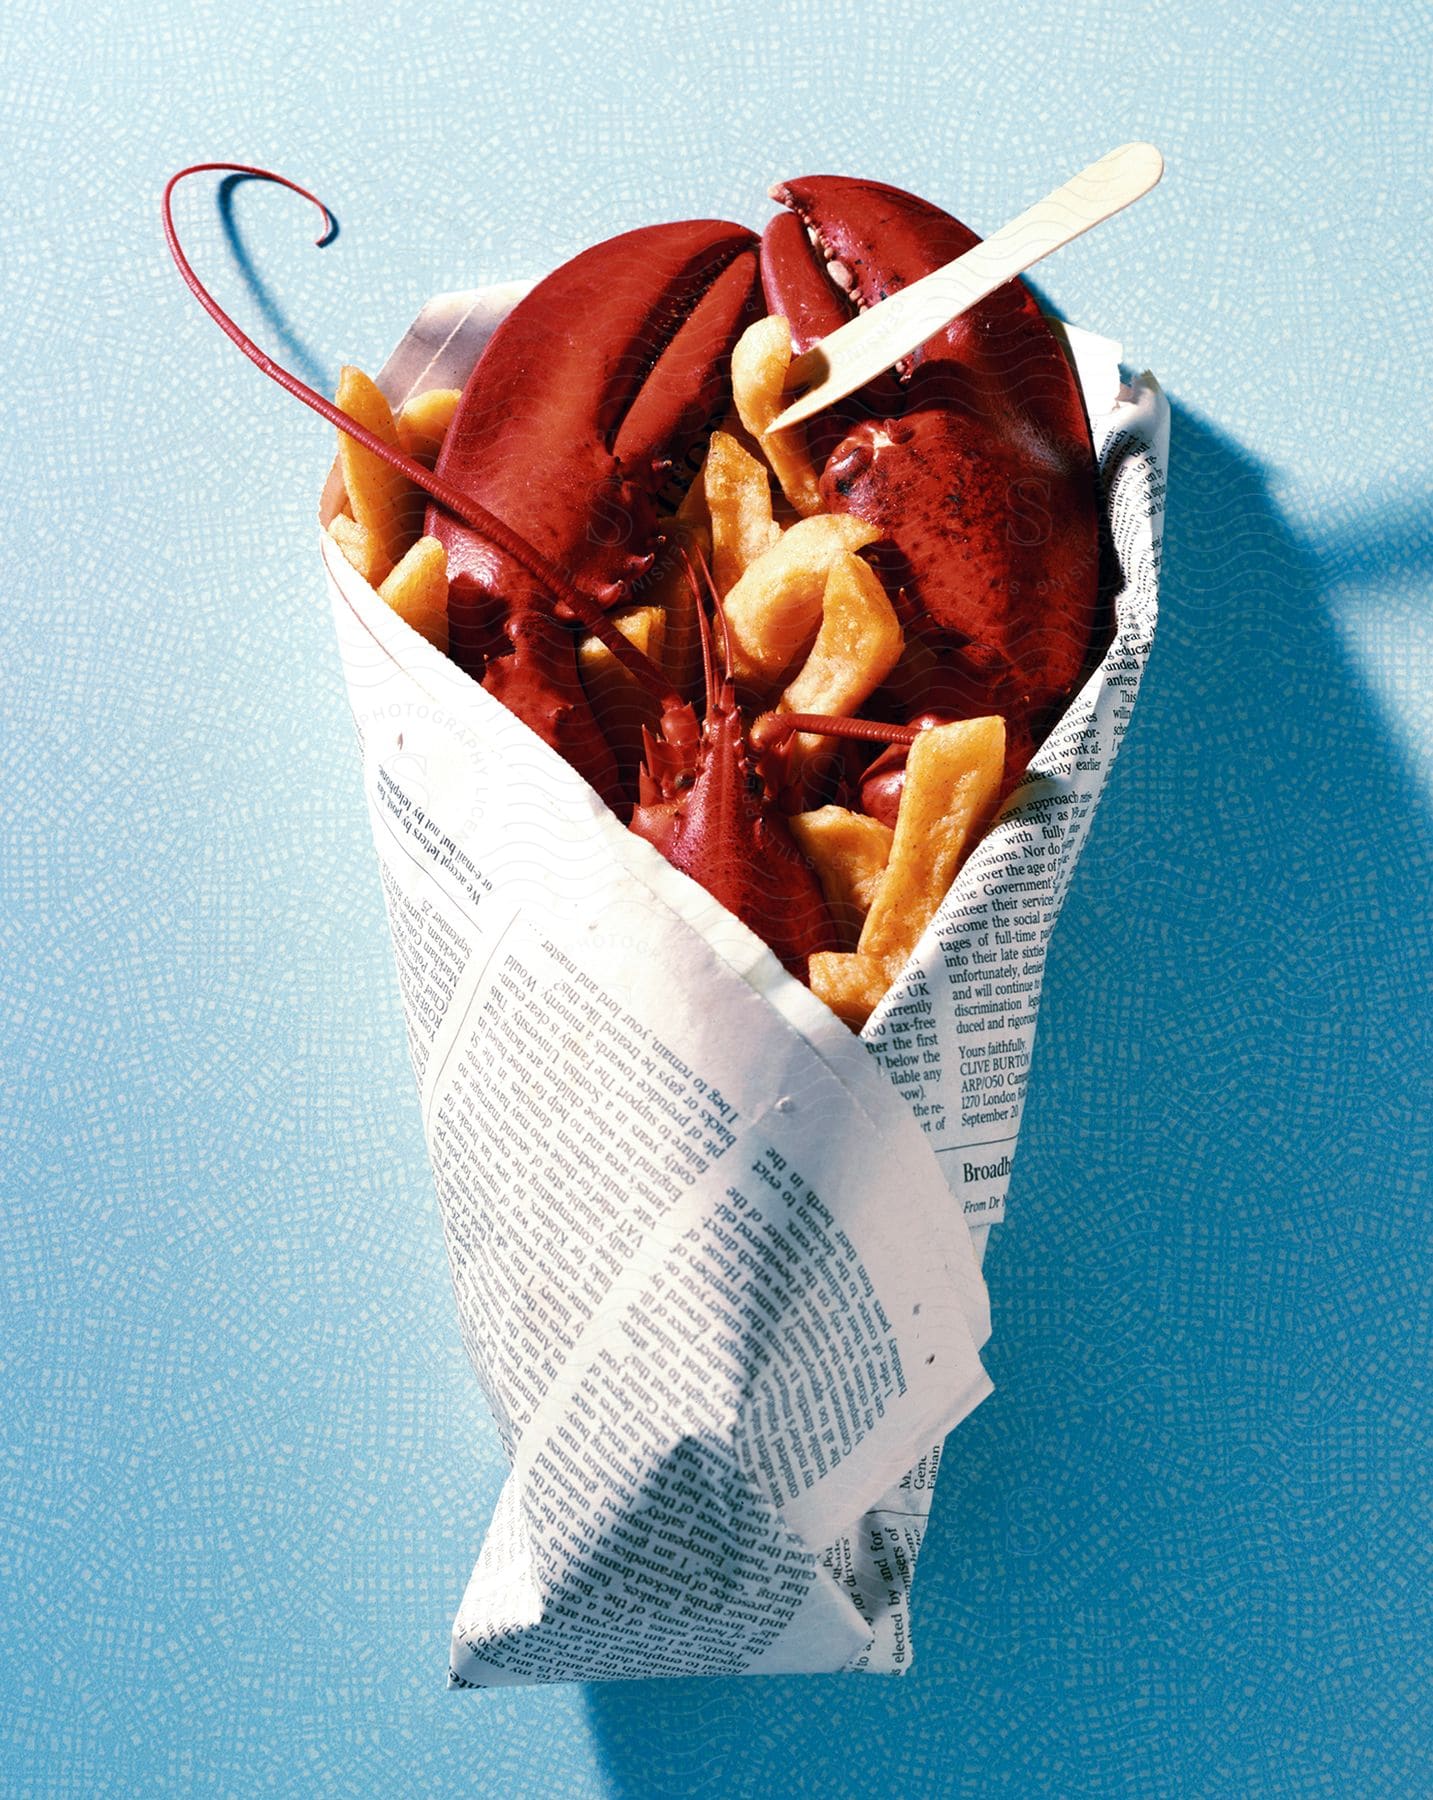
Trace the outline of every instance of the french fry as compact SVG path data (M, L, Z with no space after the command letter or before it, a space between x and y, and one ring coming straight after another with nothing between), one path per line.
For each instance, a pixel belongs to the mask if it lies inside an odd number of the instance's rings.
M390 567L396 565L418 534L423 516L423 500L405 477L340 431L339 460L348 500L354 519L374 532ZM343 367L335 400L339 408L385 443L398 448L400 441L389 403L369 377L353 366Z
M430 470L434 465L461 397L459 389L432 389L405 402L395 420L399 446Z
M808 959L811 990L853 1030L859 1032L890 985L887 967L880 959L856 953L816 952Z
M893 607L876 572L855 553L842 553L832 560L824 587L821 626L806 661L781 698L782 710L849 716L879 687L899 659L904 637Z
M712 571L718 594L724 597L750 565L779 539L781 532L773 520L770 482L766 468L726 432L713 432L704 469L704 488L711 525Z
M911 747L888 863L877 884L855 953L823 952L810 957L811 988L852 1028L859 1032L908 958L948 891L976 829L984 822L998 794L1004 767L1005 731L1003 718L991 717L959 722L923 731Z
M448 585L446 551L437 539L425 536L415 542L378 588L379 595L393 610L441 652L446 653L448 645Z
M676 509L675 517L684 524L710 532L710 517L707 506L705 487L705 457Z
M823 504L816 474L806 447L804 426L777 432L768 429L787 404L783 391L792 356L792 342L786 319L771 317L754 322L737 342L732 355L733 397L742 422L759 442L790 504L802 517L820 513Z
M911 745L888 865L874 898L858 943L861 953L884 960L893 974L910 955L952 883L972 836L992 808L1001 784L1005 753L1004 719L994 716L942 725L922 732Z
M585 691L620 769L630 773L642 755L642 725L655 729L660 712L657 703L598 637L584 635L578 646L578 670ZM626 639L655 662L661 664L667 615L656 605L644 605L613 612L612 621Z
M809 656L778 702L778 710L850 717L885 680L901 656L904 639L900 624L879 577L859 556L847 552L833 559L825 584L821 625ZM802 732L791 740L788 766L792 780L811 777L835 755L832 739Z
M853 949L886 867L894 834L891 828L875 818L835 805L828 805L816 810L791 816L787 822L797 844L815 870L842 943Z
M879 537L879 529L851 515L829 514L800 519L747 569L725 599L724 610L731 632L737 676L758 682L774 683L818 633L828 573L837 556L862 548Z
M370 586L377 588L393 568L375 532L369 527L358 523L351 515L341 513L333 519L328 527L329 534L340 547L345 557Z

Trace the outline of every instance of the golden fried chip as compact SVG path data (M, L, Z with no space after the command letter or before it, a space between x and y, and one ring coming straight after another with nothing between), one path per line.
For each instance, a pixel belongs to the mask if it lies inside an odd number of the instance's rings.
M860 953L884 961L892 978L912 951L948 891L968 847L993 806L1001 785L1005 753L1005 721L996 716L938 726L920 733L910 749L889 861L874 898L859 940Z
M432 389L405 402L397 415L395 423L400 447L426 467L433 468L461 397L459 389Z
M811 516L823 509L818 480L806 447L805 426L796 426L777 433L768 429L788 403L783 391L793 353L790 332L785 318L771 317L753 323L738 341L732 355L733 397L742 422L759 442L789 502L801 516Z
M711 525L712 571L718 594L725 596L749 566L778 540L782 533L773 521L770 482L766 467L725 432L713 432L704 469L704 486Z
M735 440L750 455L760 461L764 460L760 441L748 431L733 404L717 427Z
M832 562L825 586L821 624L815 642L801 670L783 693L777 710L850 717L885 680L901 655L904 638L897 616L875 571L856 554L844 553ZM788 767L791 780L811 779L836 753L833 739L803 732L791 739Z
M446 653L448 645L448 585L446 551L437 538L423 537L415 542L378 588L379 595L396 613L440 651Z
M675 517L684 524L709 531L710 522L705 489L705 457L675 510Z
M886 966L879 958L857 953L817 952L809 957L809 977L812 991L853 1030L860 1032L891 982Z
M854 552L835 556L826 578L820 629L806 661L781 698L781 710L850 716L883 682L900 657L904 637L894 609L876 572Z
M784 532L776 544L750 565L725 599L724 611L731 630L738 677L771 683L780 677L815 636L820 623L826 584L831 565L843 552L854 552L878 538L878 528L847 514L830 514L801 519Z
M350 563L370 586L377 588L393 567L384 552L376 533L370 527L360 524L348 514L340 513L334 517L327 529Z
M910 751L901 802L885 870L878 876L856 953L826 952L810 956L810 988L852 1029L860 1031L911 953L944 898L975 835L994 805L1004 772L1005 721L991 716L922 731ZM799 815L790 821L799 843L811 836L811 826L798 827ZM841 809L826 808L804 816L809 822ZM826 879L816 853L809 852L824 885ZM842 821L834 821L829 832L851 831ZM871 826L879 822L851 814Z
M636 767L642 751L641 727L655 728L661 711L657 702L601 640L591 635L582 637L578 649L578 668L582 683L601 729L624 776ZM612 621L626 639L655 662L661 664L667 619L661 608L655 605L641 605L612 613Z
M787 822L797 844L816 871L833 920L843 943L853 949L888 862L893 836L893 829L873 817L829 804L820 809L791 816Z
M424 502L420 494L404 476L340 431L339 460L348 500L354 519L373 530L390 565L395 566L421 529ZM389 403L369 377L355 367L343 367L335 401L339 408L385 443L398 448L398 434Z

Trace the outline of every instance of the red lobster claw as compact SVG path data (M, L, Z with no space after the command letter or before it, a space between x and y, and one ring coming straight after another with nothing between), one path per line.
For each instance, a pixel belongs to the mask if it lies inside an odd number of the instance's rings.
M689 221L631 231L581 253L538 284L496 331L468 382L435 472L499 517L579 592L609 608L650 565L658 495L668 470L726 402L731 348L757 308L759 292L755 234L723 221ZM578 680L571 612L483 534L434 504L424 528L448 550L450 654L565 757L615 806L621 799L615 763Z
M877 556L907 633L908 651L884 693L905 718L934 713L952 719L998 710L1007 718L1007 786L1012 785L1088 670L1107 628L1099 604L1099 505L1091 435L1080 391L1065 354L1023 282L1011 281L923 345L900 370L852 396L841 413L847 432L838 444L813 438L813 451L826 457L820 485L826 506L876 523L887 541ZM845 177L815 176L783 183L771 192L791 211L772 220L763 238L762 273L769 310L787 317L800 350L854 315L967 251L980 240L959 221L901 189ZM900 764L899 750L881 761Z

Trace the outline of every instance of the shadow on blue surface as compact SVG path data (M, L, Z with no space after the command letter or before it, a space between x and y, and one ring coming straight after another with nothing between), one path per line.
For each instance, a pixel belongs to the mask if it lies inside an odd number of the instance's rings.
M336 384L320 361L297 334L260 275L239 230L235 200L238 190L249 184L268 186L260 177L234 173L223 178L217 190L216 204L227 246L251 296L277 344L272 346L279 361L286 361L288 368L322 393L331 394ZM342 226L330 207L330 228L317 247L327 248L337 240ZM307 203L297 196L285 196L303 218Z
M1430 826L1422 799L1330 621L1325 591L1429 560L1413 513L1311 547L1290 533L1260 467L1232 440L1176 407L1160 631L1136 720L1054 943L1010 1223L991 1248L996 1394L951 1441L915 1595L915 1669L904 1682L832 1678L594 1686L587 1706L614 1795L841 1795L1285 1795L1425 1792L1429 1545L1417 1518L1428 1497L1430 1233L1417 1171L1426 1166L1433 1062Z

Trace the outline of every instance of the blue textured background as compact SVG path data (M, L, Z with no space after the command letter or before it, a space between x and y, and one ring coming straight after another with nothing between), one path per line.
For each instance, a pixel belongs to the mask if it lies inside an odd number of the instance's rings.
M150 3L121 9L12 0L0 29L5 146L4 281L3 1223L0 1227L0 1788L9 1794L706 1795L1404 1796L1431 1792L1429 1115L1433 729L1428 486L1428 10L1350 5L786 5L738 0L647 10ZM903 1684L831 1679L450 1696L441 1689L447 1627L501 1477L496 1444L458 1346L356 765L312 538L329 437L227 347L178 285L158 236L161 179L196 157L269 161L330 197L343 233L320 257L296 202L251 184L234 195L233 225L272 304L255 304L203 184L181 206L194 259L277 353L329 382L344 358L375 366L429 293L539 270L620 227L698 212L764 220L770 179L828 167L912 185L988 230L1093 155L1137 135L1159 142L1170 170L1157 196L1046 267L1045 294L1159 373L1175 405L1164 616L1143 698L1055 942L1011 1218L991 1251L997 1394L953 1440L917 1594L917 1671Z

